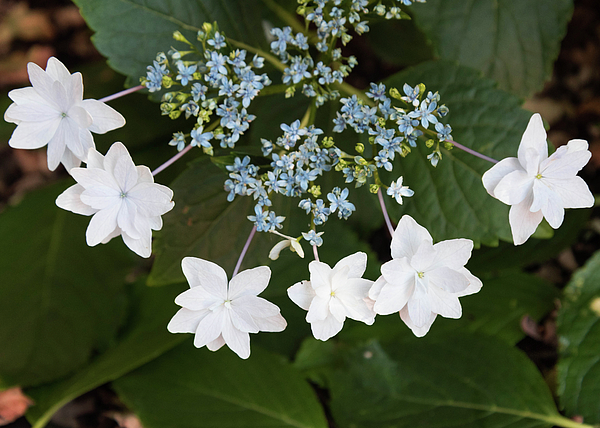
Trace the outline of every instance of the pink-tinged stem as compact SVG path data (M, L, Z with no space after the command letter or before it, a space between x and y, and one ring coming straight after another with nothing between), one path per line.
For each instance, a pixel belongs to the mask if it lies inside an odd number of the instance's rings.
M246 242L243 248L236 265L232 276L233 277L237 274L240 268L246 253L254 236L256 232L256 225L254 225Z
M318 253L318 250L316 245L312 245L313 249L314 257L316 261L320 261Z
M394 229L390 220L385 204L382 193L381 188L380 188L377 193L380 204L382 211L390 236L393 236L394 232Z
M99 101L103 102L107 102L138 91L144 88L143 84L138 86L132 87L108 96L98 100Z
M193 146L190 144L174 156L158 167L153 171L152 172L153 177L168 167L180 158L192 148Z
M456 142L451 140L447 141L452 144L456 147L462 150L475 156L495 164L499 162L498 161L492 158L482 154L476 151Z

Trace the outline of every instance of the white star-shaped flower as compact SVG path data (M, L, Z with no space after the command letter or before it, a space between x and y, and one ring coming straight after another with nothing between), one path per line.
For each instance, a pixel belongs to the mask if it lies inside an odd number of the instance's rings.
M256 333L260 331L275 332L283 331L287 325L277 306L266 300L257 296L267 287L271 274L269 267L262 266L240 272L229 281L225 272L221 267L209 261L192 257L185 257L182 262L183 272L190 285L190 289L182 293L174 301L182 307L169 322L167 328L170 333L195 333L194 345L199 348L205 346L212 351L218 350L225 344L241 358L246 359L250 354L250 342L249 333Z
M171 200L174 193L168 187L155 183L149 168L145 166L136 166L124 145L119 142L115 142L104 157L94 149L89 149L87 168L73 168L69 172L78 183L65 190L56 200L57 206L74 213L93 216L86 232L87 244L91 246L110 241L113 237L121 235L125 244L133 251L143 257L149 257L151 253L152 230L160 230L162 226L162 215L171 210L175 204Z
M14 103L9 106L4 115L5 121L18 124L9 141L11 147L21 149L36 149L48 145L48 168L53 171L62 162L67 170L80 165L81 161L86 162L89 149L95 147L91 132L102 134L122 126L126 123L122 115L102 102L92 99L83 100L83 85L81 73L70 74L68 70L58 59L50 57L45 71L33 62L28 63L28 74L32 87L21 88L10 91L8 95Z
M314 338L324 341L336 335L342 328L346 317L372 325L376 316L372 309L372 302L368 297L368 292L374 282L362 278L366 268L367 255L361 251L340 260L333 269L323 262L313 261L309 264L310 281L301 281L288 288L288 295L292 301L308 312L305 320L310 323Z
M521 140L518 150L518 158L510 157L502 160L485 173L482 178L483 184L490 195L511 207L509 214L509 220L515 245L523 244L534 232L544 216L554 230L563 223L565 208L585 208L594 206L594 198L584 180L576 175L587 163L591 157L587 142L579 139L572 140L565 146L561 146L549 158L546 136L541 116L536 113L531 118Z
M387 190L387 194L395 198L398 203L401 204L403 203L402 196L406 197L410 197L414 195L414 191L408 188L408 186L403 186L403 178L401 175L396 181L391 183L390 187Z
M401 318L417 337L422 337L428 332L437 315L449 318L460 318L463 312L458 298L478 292L482 286L482 282L464 267L471 255L473 241L466 239L453 239L434 244L431 235L410 216L404 215L399 222L392 238L391 249L392 260L382 265L381 270L382 275L373 285L369 292L369 297L375 301L374 310L377 314L386 315L399 312Z

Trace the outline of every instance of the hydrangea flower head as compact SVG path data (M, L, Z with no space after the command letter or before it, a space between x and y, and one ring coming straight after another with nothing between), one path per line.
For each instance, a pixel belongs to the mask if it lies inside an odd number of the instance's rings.
M515 246L522 244L533 234L544 217L555 230L563 223L565 208L585 208L594 206L594 198L584 180L576 175L587 163L591 157L587 141L578 139L569 141L567 145L559 147L552 155L548 157L548 146L541 116L536 113L531 118L521 140L518 151L518 157L504 158L482 176L483 185L491 196L510 206L509 219Z
M80 165L81 161L86 162L89 149L95 147L92 132L102 134L122 126L126 123L122 115L102 102L91 99L83 100L83 85L81 73L71 74L58 59L50 57L45 71L37 65L31 62L27 66L29 78L32 86L13 90L8 94L13 102L4 113L4 120L18 125L8 142L11 147L21 149L36 149L48 145L48 168L53 172L61 162L69 170Z
M313 261L309 264L310 280L299 282L288 288L288 295L292 301L303 309L308 311L306 319L311 325L312 332L315 338L324 341L336 335L342 328L346 317L372 325L376 316L372 309L372 302L368 298L368 292L374 282L362 278L366 268L367 256L364 252L358 252L342 259L332 268L325 263L318 261Z
M100 243L106 243L114 237L121 235L124 242L131 250L143 257L151 257L151 248L152 230L160 230L162 226L162 215L171 210L175 204L171 201L174 193L168 187L155 183L149 168L145 166L136 166L122 143L117 142L112 145L105 157L94 149L89 150L87 168L73 168L70 172L77 183L66 190L57 198L56 203L59 207L78 214L91 215L92 218L86 232L86 241L89 246L94 246Z
M250 354L250 342L249 333L256 333L260 331L277 332L283 331L287 325L277 306L258 296L267 286L270 279L271 272L268 266L262 266L240 272L229 281L225 272L221 267L209 261L192 257L185 257L182 262L183 272L191 288L182 293L174 301L182 307L169 322L167 328L170 333L195 333L194 344L197 348L205 346L212 351L218 350L225 344L241 358L246 359Z
M437 315L449 318L460 318L462 311L458 298L478 292L482 286L482 282L464 267L471 255L473 241L466 239L452 239L434 244L431 235L410 216L404 215L399 222L392 238L391 249L392 260L383 264L381 268L382 275L373 285L369 292L369 297L375 301L373 309L377 314L386 315L399 312L401 318L417 337L422 337L428 332Z

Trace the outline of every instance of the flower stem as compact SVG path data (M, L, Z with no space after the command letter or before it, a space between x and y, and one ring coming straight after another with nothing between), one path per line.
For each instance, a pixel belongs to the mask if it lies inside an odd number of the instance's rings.
M456 147L462 150L475 156L495 164L499 162L497 160L482 154L476 151L454 141L450 140L446 142L448 142L452 144Z
M318 253L318 249L317 245L313 245L313 252L315 260L319 262L320 261Z
M232 279L238 273L246 253L254 236L256 232L256 225L254 225L243 248L235 267L233 272Z
M153 177L168 167L180 158L194 147L191 143L179 152L174 156L158 167L153 171L152 172Z
M233 45L239 48L245 49L250 52L264 57L267 61L273 65L278 69L283 72L286 68L286 66L274 56L260 49L254 47L245 43L232 39L228 37L227 40Z
M394 229L390 220L385 204L382 192L380 187L377 192L379 201L385 221L387 227L391 237L394 233Z
M344 83L335 83L331 85L340 91L350 95L356 95L358 99L362 100L365 104L372 107L376 105L373 100L366 96L365 92L347 83L343 82Z
M103 102L107 102L138 91L144 88L143 84L138 86L132 87L108 96L98 100L98 101Z

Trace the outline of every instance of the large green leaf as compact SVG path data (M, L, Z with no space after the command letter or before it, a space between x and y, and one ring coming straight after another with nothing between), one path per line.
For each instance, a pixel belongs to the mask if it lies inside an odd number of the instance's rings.
M150 64L158 52L165 52L175 43L172 37L173 31L180 30L192 43L196 38L196 34L204 22L218 22L220 28L230 37L257 47L265 43L262 22L264 8L259 0L200 0L196 1L180 0L75 0L88 24L96 33L93 38L94 44L101 53L109 59L109 64L116 70L137 80L141 76L146 74L146 66ZM180 44L179 48L183 49L186 45Z
M498 81L501 87L522 96L527 96L542 88L543 82L549 78L570 18L572 13L572 0L427 0L426 4L415 4L411 9L414 13L416 22L429 36L433 41L440 58L455 61L482 71L485 75Z
M117 344L95 359L92 363L80 370L73 376L60 381L25 390L26 394L34 400L35 405L28 410L27 418L34 428L42 428L60 407L77 397L103 384L118 378L163 354L185 339L187 335L175 335L167 332L166 326L178 308L173 302L176 295L188 287L187 285L179 284L166 287L150 288L145 286L145 281L137 281L132 296L132 305L130 315L131 323L122 334Z
M90 219L56 208L55 199L66 186L64 182L32 193L17 206L8 210L0 215L0 242L4 250L0 262L2 277L0 285L0 341L2 348L0 355L0 376L7 381L25 386L40 384L60 377L72 372L88 361L93 352L105 349L111 342L124 318L127 300L123 288L126 274L135 259L120 240L92 248L85 244L85 230Z
M459 320L438 317L430 330L436 334L451 333L458 330L481 333L495 337L510 344L515 344L524 337L520 322L523 316L528 315L534 319L539 320L554 308L554 302L558 295L557 289L551 284L535 276L512 270L480 276L484 285L479 293L461 298L463 313ZM347 329L343 330L339 337L346 341L367 340L374 337L381 342L393 342L399 338L409 337L413 335L397 315L378 316L373 327L358 323Z
M230 426L235 427L269 427L326 428L327 424L323 411L313 391L299 373L280 359L254 346L249 360L242 360L228 349L223 349L215 353L202 349L195 349L190 342L184 344L113 383L122 400L139 416L144 427L149 428Z
M578 415L583 416L585 422L600 424L600 403L598 398L600 394L600 252L596 252L583 268L577 271L564 291L564 296L558 318L558 331L560 339L560 357L558 365L558 394L560 398L560 402L567 415L572 416Z
M522 353L495 339L479 335L445 333L423 338L408 337L383 348L375 343L353 349L340 349L339 354L344 363L342 367L331 370L328 374L333 417L340 426L363 427L411 427L419 426L431 428L454 427L468 428L491 427L529 428L568 424L575 426L574 422L560 416L555 407L551 393L537 369Z
M389 198L388 207L395 215L396 220L403 213L409 214L430 231L435 241L460 237L472 239L476 244L497 245L498 237L511 242L508 220L508 207L488 195L481 182L481 175L493 165L458 149L446 152L436 168L432 167L425 156L431 151L422 144L410 154L396 163L393 179L399 175L404 175L404 183L415 191L415 195L400 206ZM495 88L492 80L481 77L477 71L442 61L425 63L397 74L385 81L386 85L401 88L405 82L413 85L424 82L429 90L440 92L441 102L449 106L450 112L445 121L453 127L452 135L457 142L497 159L516 155L521 136L526 127L530 114L519 108L520 103L516 97Z

